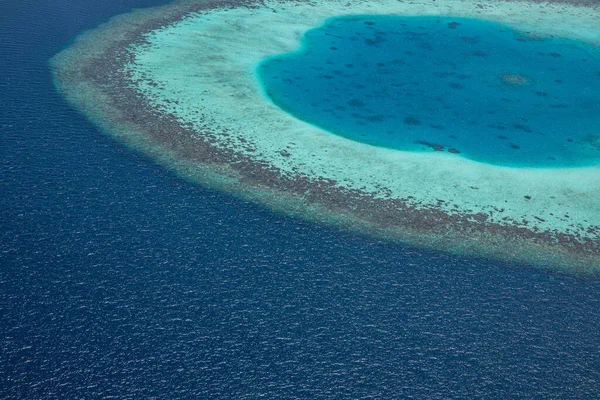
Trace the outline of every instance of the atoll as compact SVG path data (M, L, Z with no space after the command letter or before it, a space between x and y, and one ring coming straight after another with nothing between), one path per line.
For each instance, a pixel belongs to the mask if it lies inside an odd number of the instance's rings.
M394 0L266 1L223 2L219 1L182 0L163 7L139 10L118 17L80 37L50 62L58 90L80 111L109 134L188 179L260 203L278 211L406 243L463 254L496 258L573 271L599 271L600 263L600 167L543 169L499 167L469 160L455 149L414 153L381 148L351 141L300 121L274 105L258 85L254 70L262 59L295 50L303 33L332 17L343 15L447 15L470 18L483 18L517 26L532 36L562 35L598 45L600 12L595 6L554 3L461 0L449 2L426 0L399 2ZM527 78L509 73L500 76L504 84L526 85ZM404 116L404 124L416 126L419 119ZM461 25L453 24L450 29L461 29Z

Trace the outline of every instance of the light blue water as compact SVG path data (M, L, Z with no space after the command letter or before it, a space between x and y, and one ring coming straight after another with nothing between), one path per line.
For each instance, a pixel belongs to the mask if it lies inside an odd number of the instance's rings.
M600 50L587 43L559 38L534 36L496 23L473 19L426 17L363 16L335 18L304 35L300 51L264 60L258 71L267 93L277 105L301 119L347 138L374 145L412 151L447 151L478 161L501 165L537 167L557 167L600 164Z

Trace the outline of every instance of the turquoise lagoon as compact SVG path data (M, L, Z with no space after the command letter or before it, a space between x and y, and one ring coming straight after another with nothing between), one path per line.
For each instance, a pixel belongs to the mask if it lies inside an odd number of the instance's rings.
M367 144L414 152L443 151L489 164L518 167L574 167L600 164L600 51L590 44L571 39L538 36L497 23L477 19L442 17L355 16L334 18L304 34L299 51L268 58L259 65L258 74L266 94L279 107L300 119L338 135Z

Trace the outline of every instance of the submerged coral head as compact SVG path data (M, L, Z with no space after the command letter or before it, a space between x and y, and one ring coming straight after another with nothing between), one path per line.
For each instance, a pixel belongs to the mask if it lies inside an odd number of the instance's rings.
M523 86L529 84L531 80L528 78L522 75L505 73L500 75L500 78L502 82L508 85L517 86Z

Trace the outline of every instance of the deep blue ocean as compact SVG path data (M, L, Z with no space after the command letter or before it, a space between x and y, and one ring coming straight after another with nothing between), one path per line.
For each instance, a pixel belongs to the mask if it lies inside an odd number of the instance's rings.
M600 49L579 41L522 32L508 26L483 20L448 17L353 16L329 19L324 25L305 33L299 51L269 58L262 63L258 71L267 93L276 104L299 118L339 135L368 144L410 151L446 151L481 162L508 166L545 167L567 167L600 165Z
M147 159L117 144L72 110L54 90L46 61L79 33L133 7L150 6L159 1L144 1L4 0L0 6L0 399L268 399L521 398L591 399L600 397L600 280L399 246L278 215L252 204L184 182Z

